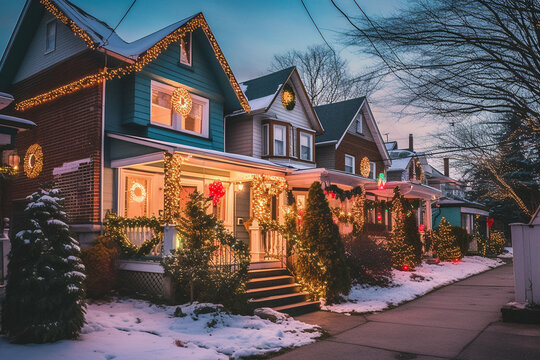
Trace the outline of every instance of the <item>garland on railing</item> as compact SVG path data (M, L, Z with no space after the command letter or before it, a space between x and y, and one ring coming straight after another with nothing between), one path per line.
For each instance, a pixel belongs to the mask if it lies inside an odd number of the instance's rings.
M120 247L122 252L126 257L141 256L145 256L149 254L153 248L161 242L163 235L163 227L160 222L155 216L149 217L136 217L132 218L122 217L114 213L107 211L105 218L105 230L104 235L116 241ZM144 227L149 228L154 231L152 238L146 240L139 246L132 244L127 237L125 233L125 228L131 228L133 227Z
M325 187L324 192L325 195L329 195L333 198L335 198L343 202L344 201L351 198L355 196L362 195L365 191L362 185L357 186L350 190L344 190L340 188L336 185L329 185Z

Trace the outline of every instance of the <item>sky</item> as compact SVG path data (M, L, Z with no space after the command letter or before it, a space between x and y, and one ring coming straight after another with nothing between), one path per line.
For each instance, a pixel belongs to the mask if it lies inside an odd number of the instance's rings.
M240 82L266 74L270 67L273 56L293 49L303 50L312 45L324 43L299 0L199 0L195 1L177 0L137 0L130 12L117 29L117 33L126 41L133 41L179 20L198 12L203 12L235 75ZM408 134L413 132L415 139L415 149L422 150L432 145L429 134L437 131L439 125L433 121L400 116L397 108L388 106L388 101L395 89L388 83L370 97L372 110L384 139L397 140L400 147L408 147ZM350 29L350 25L329 0L304 0L307 7L329 44L347 60L353 73L359 73L367 66L373 64L373 59L343 44L343 32ZM75 4L94 16L115 27L133 0L70 0ZM0 16L0 52L3 53L25 2L24 0L0 0L2 12ZM370 17L385 16L398 12L400 8L406 6L406 0L356 0ZM338 0L337 3L350 15L360 14L352 0Z

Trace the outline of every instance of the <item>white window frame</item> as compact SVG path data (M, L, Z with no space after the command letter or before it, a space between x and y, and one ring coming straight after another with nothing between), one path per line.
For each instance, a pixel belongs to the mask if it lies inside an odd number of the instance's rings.
M307 161L313 161L313 134L306 133L301 131L300 133L299 131L299 150L298 148L299 155L299 159ZM306 137L308 140L308 146L310 151L309 154L309 158L307 159L303 158L302 153L302 137Z
M54 19L47 22L45 28L45 54L47 54L52 52L56 50L57 30L57 23L55 19ZM54 39L53 41L52 48L49 49L47 46L47 42L49 37L49 27L52 23L53 27L51 28L54 29Z
M377 178L376 169L376 163L374 162L370 162L370 173L372 174L371 179L375 179L374 180Z
M363 115L364 114L360 113L357 119L356 124L356 132L359 134L363 134Z
M203 109L201 129L201 133L183 129L184 119L182 115L177 113L171 108L171 126L152 121L152 90L155 88L159 88L170 93L176 88L174 87L157 81L151 80L150 103L150 123L153 125L201 137L208 138L209 134L209 99L190 93L193 103L198 103L203 105Z
M285 157L287 154L287 127L284 125L278 124L274 124L273 127L273 140L272 138L273 144L273 156L281 156ZM283 144L283 154L277 154L276 152L276 148L275 144L276 140L276 128L283 128L283 140L282 138Z
M348 173L354 174L355 172L355 157L351 155L345 154L344 171ZM347 159L351 159L352 165L352 170L351 172L347 171Z
M268 156L270 151L269 150L270 143L269 124L264 124L263 123L261 132L262 140L262 155L264 156ZM266 135L265 133L266 130Z
M189 47L190 45L189 54L189 60L183 60L182 53L182 39L180 39L180 55L179 59L180 63L186 66L192 66L192 48L193 50L192 41L192 32L189 32Z

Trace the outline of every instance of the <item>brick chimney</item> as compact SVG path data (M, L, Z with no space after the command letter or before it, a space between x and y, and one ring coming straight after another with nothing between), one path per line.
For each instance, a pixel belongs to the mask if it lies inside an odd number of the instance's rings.
M449 158L445 158L443 159L444 165L444 175L448 177L449 177Z
M413 134L409 134L409 151L413 152L414 151L414 147Z

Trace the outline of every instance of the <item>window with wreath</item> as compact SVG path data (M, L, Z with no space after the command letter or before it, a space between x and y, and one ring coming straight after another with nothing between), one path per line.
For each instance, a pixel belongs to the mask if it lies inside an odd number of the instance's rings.
M175 111L172 107L171 102L171 97L175 88L168 85L152 81L151 86L151 123L157 125L192 134L207 137L209 130L209 100L200 96L194 94L190 94L192 105L189 115L183 116Z
M133 217L149 216L149 211L150 181L148 178L134 175L125 175L125 199L124 216L131 218Z

